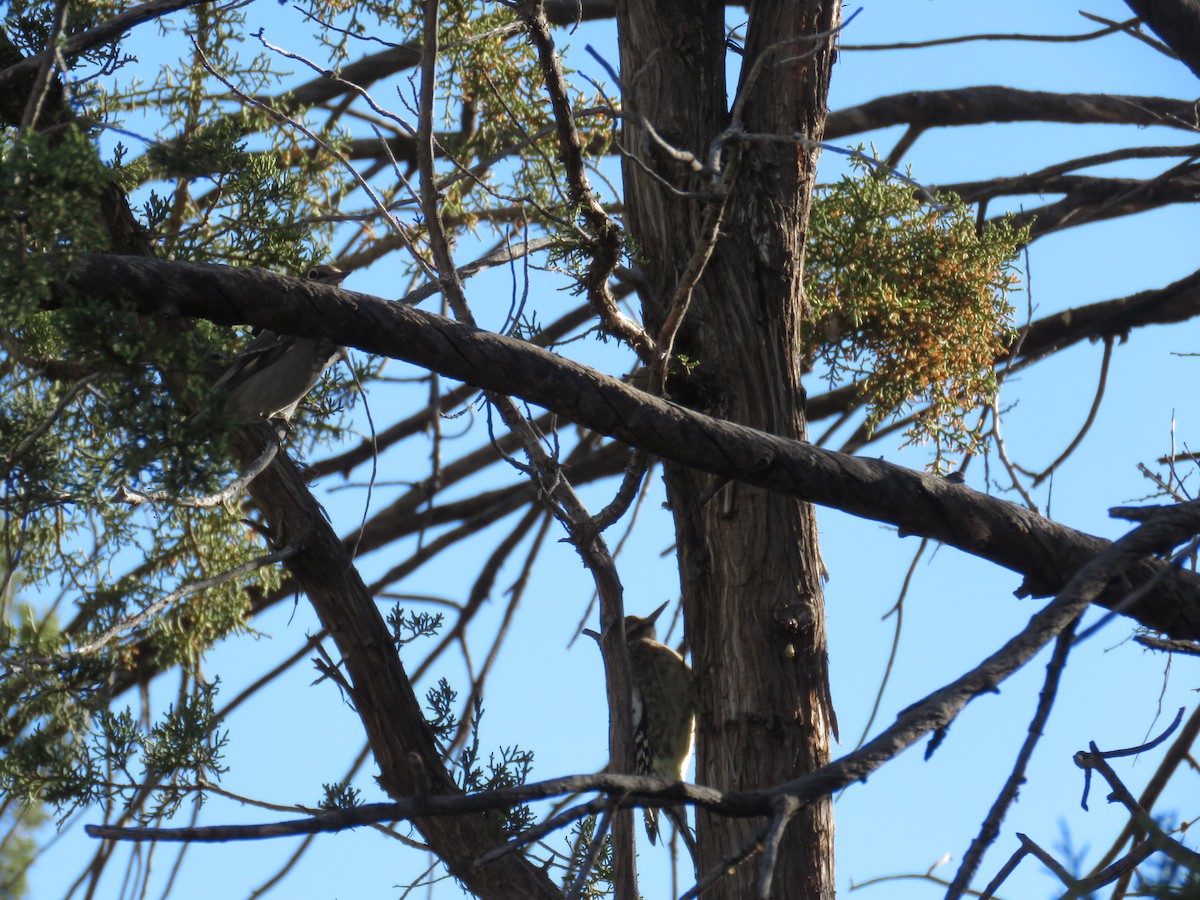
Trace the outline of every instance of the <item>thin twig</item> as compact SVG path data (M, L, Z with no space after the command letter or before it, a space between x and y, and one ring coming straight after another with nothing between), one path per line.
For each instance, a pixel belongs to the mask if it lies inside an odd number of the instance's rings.
M702 877L697 880L693 887L680 896L679 900L693 900L698 897L719 880L728 876L739 866L747 861L761 849L764 836L769 827L768 823L752 831L740 846L726 856L720 863L713 867Z
M110 499L114 502L136 506L146 503L170 503L174 505L191 508L212 508L228 502L248 487L251 482L267 469L280 450L279 441L267 441L259 457L240 475L219 491L207 496L188 498L178 498L166 491L159 491L150 493L139 491L126 484L121 485Z
M214 588L256 570L290 558L296 555L298 548L290 546L248 561L225 572L184 586L158 599L135 615L128 617L107 630L98 637L78 647L64 651L60 656L67 658L86 656L95 653L122 635L138 627L172 604L190 595ZM47 664L53 661L50 657L26 660L24 664Z
M1085 42L1119 32L1139 22L1139 18L1135 17L1122 23L1115 23L1096 31L1071 35L1046 35L1015 33L985 33L914 42L897 42L882 44L840 45L840 50L851 51L877 51L926 48L981 41L1008 41L1062 43Z
M993 396L990 405L992 411L993 421L992 431L997 454L1002 464L1009 475L1013 488L1019 493L1029 510L1036 513L1039 509L1035 501L1025 488L1020 479L1017 469L1008 457L1006 444L1001 431L1001 414L997 396Z
M760 900L767 900L771 897L774 873L783 836L789 822L800 809L800 804L784 796L780 802L776 812L769 822L763 841L763 851L756 888L756 897Z
M1082 442L1095 420L1105 393L1110 364L1112 357L1114 341L1112 335L1104 338L1104 351L1098 383L1091 407L1085 421L1074 438L1056 459L1045 469L1034 477L1030 487L1035 488L1054 473L1058 466L1070 457Z
M898 597L894 605L883 617L885 619L893 613L897 616L892 643L884 673L881 679L870 715L855 746L855 750L862 746L866 739L881 707L883 695L890 678L898 652L899 643L902 632L904 603L909 591L918 564L930 540L923 537L914 554L904 578Z
M580 866L577 875L566 891L566 897L571 900L582 895L582 891L587 877L594 865L603 847L604 840L608 833L612 822L613 814L613 809L611 803L603 811L598 823L587 853Z
M987 849L999 836L1000 826L1026 780L1026 771L1034 750L1042 735L1056 696L1059 682L1071 648L1076 621L1069 625L1056 639L1053 654L1048 664L1037 708L1028 728L1028 733L1017 756L1012 770L982 824L979 833L972 841L946 894L946 900L957 900L966 893Z

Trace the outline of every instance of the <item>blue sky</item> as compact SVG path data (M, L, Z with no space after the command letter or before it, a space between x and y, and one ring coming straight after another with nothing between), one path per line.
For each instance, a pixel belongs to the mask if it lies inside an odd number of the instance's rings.
M838 890L882 876L923 873L949 853L954 859L935 873L949 878L1006 774L1036 703L1045 664L1045 653L993 694L972 702L929 763L916 747L837 800ZM1070 756L1093 740L1104 748L1138 744L1193 700L1193 662L1180 658L1171 665L1129 642L1130 624L1118 620L1076 649L1020 800L983 867L979 888L1015 849L1017 830L1052 848L1065 829L1096 858L1124 821L1095 788L1089 813L1078 806L1083 781ZM590 580L571 550L552 534L491 680L482 730L484 748L517 744L537 752L536 778L592 771L604 766L607 722L599 655L592 641L569 644L591 593ZM1196 393L1196 323L1137 332L1115 352L1106 400L1084 446L1037 498L1064 524L1111 538L1127 529L1106 516L1110 506L1140 501L1153 491L1135 468L1194 438L1200 411ZM997 84L1036 89L1193 97L1196 83L1186 69L1130 38L1114 36L1084 44L978 43L916 51L844 52L833 76L831 110L906 90ZM919 563L905 606L899 655L874 732L887 725L896 712L971 667L1027 622L1039 603L1013 599L1017 576L948 548L929 549ZM318 802L321 783L339 780L364 741L357 720L328 682L315 686L312 666L303 663L229 718L231 772L221 782L231 792L283 805ZM832 577L827 587L833 692L845 749L850 749L869 715L892 641L893 620L881 620L894 603L919 540L832 510L819 510L823 554ZM1035 243L1026 275L1038 315L1166 284L1194 270L1195 209L1179 206L1128 220L1095 223ZM916 179L934 184L1026 172L1058 160L1135 144L1189 143L1193 136L1161 129L1036 125L946 129L925 134L905 159ZM1086 417L1098 376L1101 347L1084 345L1026 371L1003 389L1009 454L1035 468L1056 457ZM989 32L1079 33L1096 27L1064 5L1029 2L971 3L896 0L864 4L842 39L850 45ZM394 897L429 865L429 859L369 830L320 837L273 896L310 898ZM187 851L173 897L249 897L298 845L288 840L192 847ZM254 623L258 635L233 639L210 654L204 669L221 680L224 701L290 654L317 625L304 602L282 605ZM678 593L658 480L618 561L630 611L647 611ZM406 593L462 597L505 523L399 586ZM35 898L61 895L95 847L74 829L55 845L32 875ZM602 80L604 75L583 51L586 43L615 60L614 26L598 22L561 36L570 63ZM272 42L300 41L295 12L262 0L250 8L249 29L264 25ZM498 325L507 307L508 286L502 273L471 288L481 321ZM275 821L283 815L213 798L200 813L204 824ZM1055 882L1028 860L1001 893L1008 897L1055 896ZM415 480L428 470L423 444L386 455L382 479ZM663 851L642 845L643 896L668 897ZM497 592L470 632L479 662L500 622L506 597ZM326 498L338 531L351 531L361 515L362 491L341 491ZM941 896L937 887L913 878L863 889L863 897L922 898ZM396 289L383 265L354 275L347 287L392 298ZM928 460L923 450L899 451L894 437L865 450L919 470ZM1160 757L1156 753L1117 766L1130 788L1140 788ZM155 848L149 896L157 896L173 864L175 847ZM361 560L367 580L396 562L393 550ZM177 682L169 676L150 688L152 706L171 703ZM1087 11L1119 20L1132 15L1121 2L1092 2ZM383 800L369 763L357 780L366 800ZM855 136L886 154L902 131ZM1162 807L1189 810L1192 792L1176 784ZM603 505L614 487L609 483L582 491L592 508ZM112 864L102 896L117 896L124 865ZM593 345L567 349L601 365L616 365ZM820 179L835 180L844 161L826 153ZM406 648L405 662L412 670L433 643ZM466 672L451 664L435 673L462 686ZM442 881L429 896L458 897L452 882ZM135 54L152 36L146 27L127 44ZM967 481L985 490L983 466L976 462ZM388 417L390 401L376 400L376 419ZM468 447L486 441L476 420ZM1147 165L1103 171L1146 175ZM518 574L510 565L497 584L508 586Z

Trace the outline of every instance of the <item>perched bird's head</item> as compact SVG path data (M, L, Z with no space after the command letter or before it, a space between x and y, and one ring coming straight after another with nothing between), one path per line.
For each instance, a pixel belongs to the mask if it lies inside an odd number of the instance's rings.
M326 285L337 286L347 277L348 273L331 264L323 264L312 267L306 274L306 278Z
M642 640L657 641L655 625L656 620L669 604L668 600L646 617L630 615L624 618L624 633L627 642ZM582 633L594 639L597 643L601 643L601 634L590 629L583 629Z
M657 641L655 622L668 605L670 601L666 601L648 616L642 617L630 615L625 617L624 624L626 641L644 640Z

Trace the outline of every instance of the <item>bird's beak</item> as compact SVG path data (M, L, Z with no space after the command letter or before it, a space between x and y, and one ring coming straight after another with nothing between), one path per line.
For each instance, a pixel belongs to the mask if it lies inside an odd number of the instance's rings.
M666 601L650 614L646 618L647 624L652 625L654 624L661 613L666 609L670 602L670 600Z

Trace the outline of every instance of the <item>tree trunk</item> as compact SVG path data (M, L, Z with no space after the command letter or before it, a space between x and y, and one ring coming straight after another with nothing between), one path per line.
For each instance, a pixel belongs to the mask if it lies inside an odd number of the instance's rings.
M701 473L667 464L666 483L676 525L686 630L699 690L697 781L723 789L762 788L810 771L828 760L833 714L830 706L820 558L812 506L741 484L721 484ZM738 158L720 237L675 344L675 353L688 359L689 372L674 366L668 389L673 399L720 417L792 438L807 438L799 370L800 328L806 312L802 281L803 248L817 156L815 148L791 142L741 141L725 153L725 171ZM628 229L649 283L642 296L644 317L653 334L660 327L681 275L699 242L704 203L673 192L645 171L643 165L685 192L712 187L648 141L644 121L673 146L704 160L711 142L729 123L725 94L723 4L705 0L618 3L625 121L625 149L641 161L624 163ZM743 121L747 133L822 137L829 74L834 54L829 33L839 19L835 0L764 1L751 4L742 73ZM778 853L772 896L792 898L833 897L832 808L827 802L802 812L788 827ZM763 821L727 819L699 813L700 871L715 870ZM758 866L742 865L706 897L750 897ZM745 84L760 59L752 84Z

